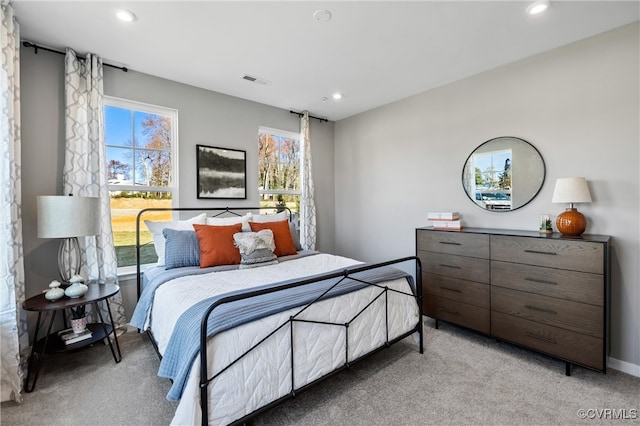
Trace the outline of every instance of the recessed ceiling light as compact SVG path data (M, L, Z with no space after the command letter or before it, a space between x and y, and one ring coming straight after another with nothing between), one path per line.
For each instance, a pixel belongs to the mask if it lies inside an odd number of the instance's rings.
M338 93L334 93L332 96L334 100L338 100L342 99L343 95L342 94L337 92Z
M549 8L550 4L551 3L547 0L540 0L532 4L527 7L527 13L531 15L537 15L544 12L545 11Z
M316 10L313 15L314 19L319 22L326 22L330 20L332 15L330 11L323 9L319 9L321 10Z
M121 9L123 10L118 10L116 13L117 18L120 20L124 22L131 22L135 21L136 17L133 13L127 10Z

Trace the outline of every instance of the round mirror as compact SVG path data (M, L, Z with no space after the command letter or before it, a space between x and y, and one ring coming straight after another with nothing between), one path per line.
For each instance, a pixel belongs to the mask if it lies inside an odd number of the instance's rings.
M538 193L542 187L545 177L545 165L542 157L537 149L527 141L514 137L497 137L483 143L470 154L466 161L463 169L462 180L463 186L467 195L475 204L488 211L504 212L515 210L529 203Z

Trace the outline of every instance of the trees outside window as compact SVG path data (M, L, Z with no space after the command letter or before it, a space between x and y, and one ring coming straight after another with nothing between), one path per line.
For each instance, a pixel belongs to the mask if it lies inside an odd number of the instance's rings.
M272 207L287 206L294 214L300 211L301 177L300 172L301 168L300 145L299 134L282 130L260 127L258 136L259 154L259 190L261 207Z
M171 109L124 100L106 97L104 104L108 181L111 199L112 224L119 268L135 265L135 217L141 209L152 207L172 207L177 184L176 179L175 153L177 149L177 111ZM141 263L151 263L157 260L152 243L141 250ZM145 215L145 219L156 220L171 220L171 212L155 212ZM150 241L151 237L142 224L141 235L143 244Z

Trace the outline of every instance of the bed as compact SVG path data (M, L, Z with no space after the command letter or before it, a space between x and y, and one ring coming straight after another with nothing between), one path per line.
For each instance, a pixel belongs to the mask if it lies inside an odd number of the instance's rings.
M145 209L138 214L136 251L140 260L140 237L141 221L146 213L165 210L189 215L195 210L203 213L182 220L167 222L144 221L152 232L159 263L142 272L138 261L138 300L131 324L148 334L161 359L158 375L173 380L167 399L179 401L172 424L239 424L306 389L359 360L413 334L422 354L421 268L419 259L414 256L373 264L366 264L349 258L300 249L290 212L285 209L276 214L266 214L259 208L205 208ZM227 244L230 237L241 262L212 264L207 250ZM400 268L415 268L416 284L411 275Z

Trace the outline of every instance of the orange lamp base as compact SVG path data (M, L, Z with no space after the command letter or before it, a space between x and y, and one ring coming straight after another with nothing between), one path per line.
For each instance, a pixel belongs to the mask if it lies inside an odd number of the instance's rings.
M558 231L565 235L575 236L580 235L586 230L586 219L582 213L578 212L576 208L569 208L556 217L556 226Z

